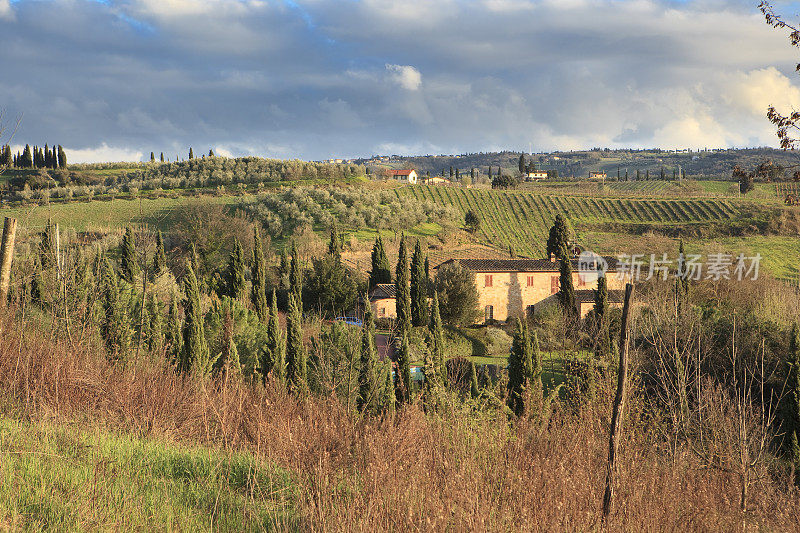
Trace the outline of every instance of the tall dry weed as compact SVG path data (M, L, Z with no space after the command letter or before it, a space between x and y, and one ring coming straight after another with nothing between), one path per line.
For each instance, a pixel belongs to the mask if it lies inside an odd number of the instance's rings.
M557 409L548 427L525 421L513 426L496 410L451 400L439 416L426 415L416 405L403 410L390 419L360 418L335 398L294 399L281 390L234 380L206 383L176 374L166 364L144 359L127 367L111 365L92 344L70 345L68 341L48 338L6 314L0 317L0 391L7 409L22 417L92 425L166 439L203 443L234 449L248 449L261 458L292 470L298 489L295 505L307 529L323 531L488 531L581 531L602 529L600 510L606 459L611 389L603 384L594 404L584 405L578 413ZM664 451L635 411L626 423L616 504L608 526L609 530L659 530L732 531L752 529L793 531L800 527L800 508L797 493L775 477L763 479L752 491L749 509L744 514L738 510L738 491L734 474L703 468L687 450L672 455Z

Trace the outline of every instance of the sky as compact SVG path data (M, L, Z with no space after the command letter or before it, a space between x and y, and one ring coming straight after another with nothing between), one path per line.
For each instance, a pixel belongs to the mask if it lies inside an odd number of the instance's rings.
M8 127L19 115L23 117L10 144L63 144L71 162L138 160L163 151L168 158L214 149L218 155L311 159L347 158L384 154L419 155L504 150L541 151L631 147L690 148L778 146L774 129L765 118L767 105L800 110L800 79L795 71L800 49L790 47L786 32L767 27L753 0L411 0L400 2L377 0L0 0L0 104ZM791 21L800 19L800 4L778 0L774 6Z

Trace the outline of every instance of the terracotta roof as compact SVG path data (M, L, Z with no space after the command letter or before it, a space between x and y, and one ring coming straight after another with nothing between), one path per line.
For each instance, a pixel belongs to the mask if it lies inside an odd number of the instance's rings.
M396 298L396 288L394 284L377 284L369 294L369 299L372 301L379 299L392 298Z
M575 290L576 302L579 303L587 303L594 302L594 290L590 289ZM623 303L624 299L624 291L620 290L608 290L608 299L609 303Z
M402 175L407 176L411 174L412 172L416 172L412 169L404 169L402 170L390 170L389 173L396 176L397 175Z
M547 259L535 259L519 258L517 259L451 259L440 264L435 267L437 269L445 264L456 261L469 270L476 272L559 272L559 263L556 261L551 261ZM617 267L617 259L613 257L604 257L608 267L607 271L616 271ZM573 271L578 271L578 259L571 259Z

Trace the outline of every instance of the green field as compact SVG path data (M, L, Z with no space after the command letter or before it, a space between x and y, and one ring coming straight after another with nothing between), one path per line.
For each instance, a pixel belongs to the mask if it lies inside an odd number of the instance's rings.
M280 530L295 527L292 509L292 481L288 472L268 465L247 453L233 453L218 449L182 446L172 443L113 434L100 431L79 431L68 426L34 425L0 417L0 528L14 530L81 531L85 530L158 531L249 531Z
M170 216L174 210L183 206L193 200L189 197L181 196L176 198L165 197L152 199L148 198L134 199L96 200L90 202L76 201L65 203L54 203L39 206L33 205L22 207L0 209L0 216L9 216L17 218L21 227L31 228L42 228L49 219L65 228L69 227L79 231L102 231L124 227L133 224L147 224L166 231L170 225ZM229 205L234 203L240 197L232 196L217 196L205 195L202 201Z

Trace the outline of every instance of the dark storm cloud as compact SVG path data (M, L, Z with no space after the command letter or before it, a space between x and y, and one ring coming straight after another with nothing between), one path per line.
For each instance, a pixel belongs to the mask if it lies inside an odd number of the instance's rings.
M192 146L199 151L212 146L223 153L320 158L386 153L453 152L511 148L567 149L594 146L705 146L775 144L773 132L763 117L766 104L800 105L800 92L792 86L795 58L783 35L765 26L750 2L701 2L565 0L408 1L404 2L319 0L276 2L223 0L17 1L0 0L0 26L4 45L0 51L0 104L11 113L25 112L16 142L59 142L74 151L77 159L117 159L164 151L170 158Z

